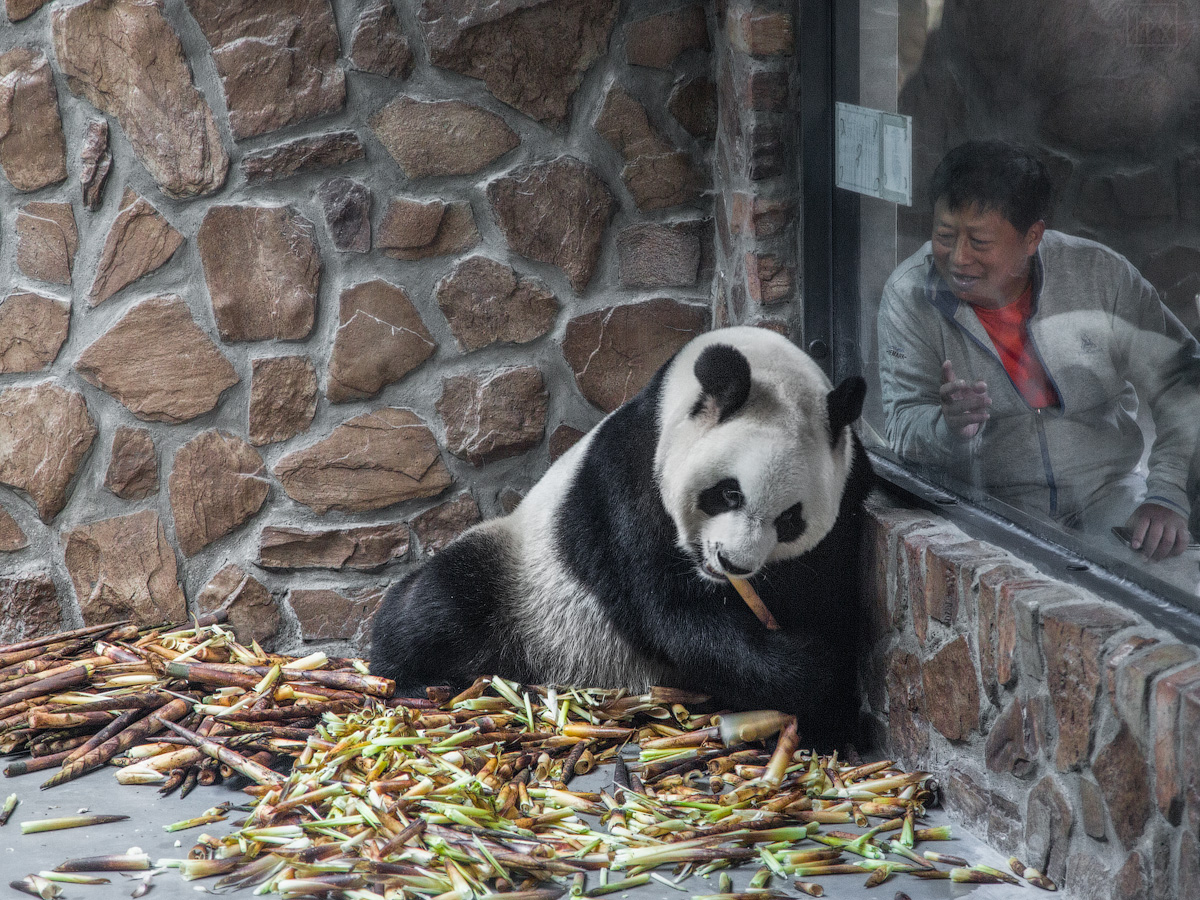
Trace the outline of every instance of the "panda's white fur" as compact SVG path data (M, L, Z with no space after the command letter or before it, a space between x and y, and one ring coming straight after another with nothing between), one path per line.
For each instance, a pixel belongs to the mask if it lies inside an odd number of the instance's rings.
M832 385L816 363L790 341L766 329L742 327L707 333L687 344L664 379L660 412L660 439L655 456L655 474L665 506L678 529L680 548L702 559L702 573L718 578L730 573L717 557L721 553L744 573L756 573L766 564L811 550L833 527L854 454L849 438L830 448L825 402ZM715 407L691 414L701 388L693 367L705 348L729 342L745 357L753 374L749 395L733 419L720 423ZM700 491L724 477L736 477L748 502L743 508L714 516L704 514L695 503ZM795 503L803 503L807 528L791 542L777 543L772 521Z
M853 661L863 500L869 488L871 470L849 426L862 409L862 379L850 379L834 390L818 366L788 340L769 331L741 326L703 334L679 351L635 398L610 415L557 461L510 515L477 524L389 591L373 625L371 669L411 692L433 683L461 684L493 672L529 682L644 688L652 684L671 684L711 693L722 704L784 708L796 712L811 733L819 714L825 738L844 741L854 726ZM725 575L749 577L783 629L767 631L734 592Z

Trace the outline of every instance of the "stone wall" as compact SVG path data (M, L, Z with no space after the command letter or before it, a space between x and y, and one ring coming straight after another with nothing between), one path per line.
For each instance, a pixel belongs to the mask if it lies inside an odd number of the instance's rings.
M226 604L239 632L292 651L315 646L362 649L365 623L386 585L472 522L510 508L556 456L630 394L687 338L728 317L714 282L714 181L740 189L783 170L754 156L735 182L715 176L718 61L756 77L724 79L780 110L791 43L790 18L745 16L743 6L657 0L272 0L84 0L5 0L0 58L0 642L117 616L158 623ZM794 296L794 274L781 280L754 263L764 302L782 310ZM772 206L750 216L760 234L783 229L789 211ZM738 320L772 318L772 309L739 303ZM735 115L723 153L745 154ZM761 68L774 66L769 86L752 87Z
M880 496L872 510L870 651L866 684L876 744L906 764L941 773L944 801L952 817L1000 851L1013 854L1050 875L1069 897L1085 900L1170 900L1200 896L1200 646L1184 643L1113 602L1044 575L997 547L972 539L939 516L903 508Z

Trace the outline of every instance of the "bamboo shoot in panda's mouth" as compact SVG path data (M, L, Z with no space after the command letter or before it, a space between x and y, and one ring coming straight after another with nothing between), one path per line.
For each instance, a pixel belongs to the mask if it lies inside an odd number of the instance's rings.
M748 580L732 576L727 576L730 582L751 610L768 630L779 630L780 626L770 611L766 606Z

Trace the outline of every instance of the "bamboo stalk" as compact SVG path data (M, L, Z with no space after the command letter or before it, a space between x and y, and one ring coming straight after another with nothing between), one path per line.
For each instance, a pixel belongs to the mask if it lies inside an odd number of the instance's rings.
M103 743L64 765L62 770L41 785L43 790L79 777L103 765L115 755L160 730L166 722L172 722L186 715L190 706L187 700L176 698L163 706L156 712L137 721Z
M235 770L261 785L273 786L284 783L284 777L270 769L242 755L173 722L164 720L163 724L173 731L189 740L209 757L229 766Z

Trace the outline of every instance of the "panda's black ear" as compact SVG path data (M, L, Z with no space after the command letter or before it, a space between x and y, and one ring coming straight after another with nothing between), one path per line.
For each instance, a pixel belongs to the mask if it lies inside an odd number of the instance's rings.
M844 380L827 395L827 409L830 426L831 443L836 445L845 427L856 421L861 414L866 392L866 382L861 376L851 376Z
M691 411L693 417L707 412L716 416L717 422L725 421L744 405L750 392L751 382L750 366L745 356L731 345L715 344L704 349L694 364L694 373L700 384L703 392Z

